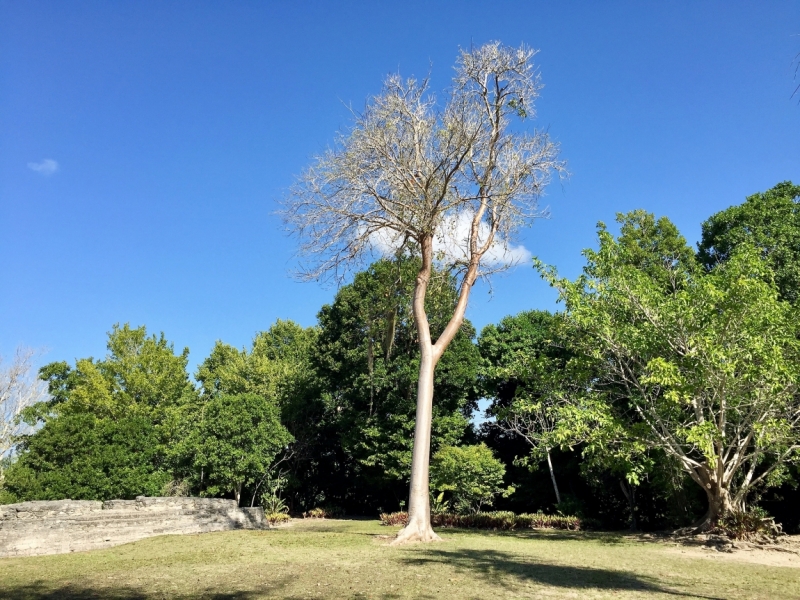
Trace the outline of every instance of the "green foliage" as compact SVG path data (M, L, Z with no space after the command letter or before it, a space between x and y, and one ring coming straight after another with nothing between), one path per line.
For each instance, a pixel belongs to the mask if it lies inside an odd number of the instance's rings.
M640 211L618 217L623 229L618 240L599 226L600 249L584 251L588 260L584 275L574 282L558 278L553 270L541 269L545 277L558 289L566 307L565 326L572 331L574 373L584 372L586 377L565 381L562 394L570 400L560 410L557 436L564 446L583 442L587 459L619 471L635 486L651 469L658 452L666 457L661 464L680 468L708 493L711 513L742 505L753 486L769 486L780 481L786 462L796 459L798 432L798 319L793 307L779 300L776 288L769 281L767 265L753 249L743 246L709 272L700 271L675 228Z
M567 352L558 336L557 328L559 321L556 316L546 311L525 311L513 316L504 317L498 325L488 324L482 331L478 340L478 348L483 361L481 372L481 390L484 396L493 400L490 412L495 416L502 418L502 412L518 397L536 398L542 396L541 375L551 370L544 365L553 361L563 362ZM564 365L552 365L554 369Z
M214 483L210 489L201 462L196 458L202 416L207 402L221 395L255 394L277 408L280 423L294 440L289 444L277 444L283 447L278 454L269 452L269 460L282 461L289 469L290 475L285 487L296 494L314 485L305 485L304 477L312 470L308 468L314 454L322 450L318 446L323 409L319 396L318 381L311 356L318 335L315 328L303 328L291 321L278 320L267 330L256 334L250 348L239 350L218 340L210 355L199 367L196 377L200 385L200 396L197 406L188 407L182 420L185 442L175 449L176 461L180 462L197 489L207 494L220 493L221 488ZM251 474L243 480L243 486L253 495L258 495L260 483L253 484L255 475ZM259 482L270 475L265 470L257 478Z
M49 416L61 414L91 413L100 418L115 418L141 416L158 425L166 421L174 407L181 405L193 392L186 370L189 351L186 347L180 355L176 355L172 345L161 335L147 337L146 327L132 328L127 323L121 327L115 324L108 336L108 354L105 359L97 361L91 358L77 360L74 368L63 362L52 363L40 369L40 377L48 382L52 400L34 407L28 414L28 418L44 420Z
M292 437L280 423L278 407L275 402L261 395L250 393L237 394L220 394L211 398L203 406L203 413L197 429L193 433L190 445L195 450L194 469L202 469L207 483L203 493L214 496L223 493L233 493L238 501L244 486L253 484L270 466L275 456L292 441Z
M240 350L218 341L207 359L199 366L196 378L201 386L202 394L206 397L222 394L235 394L250 393L276 398L282 406L290 403L292 398L309 385L309 379L312 374L308 368L309 354L316 341L316 331L312 328L305 329L291 321L278 320L268 330L257 334L249 350Z
M430 493L430 510L432 514L446 513L451 511L451 502L445 499L445 492L441 492L437 495Z
M158 496L171 476L163 461L159 437L153 424L144 417L135 416L114 420L85 413L69 413L48 420L43 427L24 441L18 459L8 471L6 487L19 501L36 500L76 499L97 500L120 498L131 499L138 495Z
M20 442L18 459L9 470L7 481L8 490L21 500L71 498L88 499L134 498L137 494L156 495L171 478L166 449L175 441L174 421L182 406L193 401L195 393L186 373L188 349L177 355L163 336L148 336L145 327L133 328L115 325L109 334L107 355L103 360L79 359L73 367L64 362L51 363L41 369L40 376L49 383L51 400L33 406L23 415L29 423L42 425Z
M702 238L698 246L698 257L707 270L712 270L718 263L728 261L738 249L744 245L754 246L770 267L767 279L774 279L782 299L796 304L800 296L800 187L786 181L765 192L749 196L743 204L726 209L710 217L702 226Z
M762 509L755 507L748 511L740 511L732 512L722 517L716 524L715 533L721 534L737 540L752 540L761 541L767 538L774 538L782 534L780 525L776 525L773 518Z
M285 501L281 496L282 489L285 484L285 480L280 476L275 478L271 478L264 484L264 490L261 495L260 500L261 505L266 515L288 514L289 508Z
M498 326L490 325L484 328L478 342L479 350L484 361L481 373L481 386L485 396L493 399L487 414L496 417L497 426L510 434L522 437L531 446L531 455L519 459L520 463L535 469L557 443L551 436L561 399L563 379L571 377L566 372L570 353L561 328L562 322L558 316L545 311L526 311L512 317L505 317Z
M476 445L456 447L452 446L445 446L435 453L431 462L431 486L434 491L446 492L451 496L453 505L457 512L463 513L478 512L482 506L491 506L496 496L501 495L506 496L514 492L514 487L502 488L505 466L495 458L491 450L484 443Z

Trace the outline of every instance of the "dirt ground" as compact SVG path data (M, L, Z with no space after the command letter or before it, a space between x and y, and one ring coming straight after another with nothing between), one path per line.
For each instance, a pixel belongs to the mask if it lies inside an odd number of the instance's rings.
M661 542L668 546L670 552L690 557L702 558L712 560L742 562L767 566L800 568L800 535L782 537L774 544L764 545L746 542L736 541L721 544L709 543L699 539L695 544L685 540L673 542Z

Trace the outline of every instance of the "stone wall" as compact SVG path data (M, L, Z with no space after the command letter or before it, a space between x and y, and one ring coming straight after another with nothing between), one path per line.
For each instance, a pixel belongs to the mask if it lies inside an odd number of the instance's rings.
M108 547L158 535L199 533L239 529L265 529L269 528L261 508L238 508L234 500L179 497L140 497L134 500L88 501L36 501L0 506L0 557L52 554L89 550Z

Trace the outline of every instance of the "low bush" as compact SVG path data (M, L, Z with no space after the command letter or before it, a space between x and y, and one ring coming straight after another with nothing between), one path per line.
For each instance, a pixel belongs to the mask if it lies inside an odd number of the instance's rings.
M191 495L191 486L187 480L181 479L173 479L166 483L161 489L161 495L167 497L187 497Z
M315 519L338 518L343 516L343 511L337 507L316 507L308 511L302 513L304 519Z
M261 504L265 514L287 514L289 510L288 506L284 500L278 495L275 493L267 494L261 496Z
M586 529L585 520L574 516L550 515L542 513L522 514L518 515L509 511L495 511L491 512L480 512L465 515L449 513L431 514L431 520L433 527L491 529L496 530L542 529L557 529L575 531ZM393 513L381 513L380 518L382 525L403 525L407 523L408 515L405 511Z
M781 526L761 508L755 507L749 511L743 512L732 512L721 518L714 529L714 533L721 534L736 540L757 540L765 538L773 538L782 534Z
M268 522L273 525L283 523L290 521L290 517L288 514L281 512L277 512L275 513L271 513L265 514L265 517Z
M399 512L387 513L381 513L379 517L382 525L391 526L406 526L408 518L408 513L404 511Z

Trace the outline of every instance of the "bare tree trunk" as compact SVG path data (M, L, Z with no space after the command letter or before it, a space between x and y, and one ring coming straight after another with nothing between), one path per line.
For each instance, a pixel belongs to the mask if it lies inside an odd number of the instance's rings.
M554 470L552 465L549 447L546 451L547 461L549 469L551 479L557 500L557 504L561 504L561 499L559 491L554 473Z
M638 525L635 512L636 506L635 493L636 487L627 483L623 480L620 480L620 486L623 493L629 504L630 518L630 529L635 532L638 528Z
M418 383L414 446L413 446L409 497L408 520L406 527L399 532L392 544L400 544L413 541L441 541L440 537L433 531L430 520L429 469L432 417L433 387L433 376L438 357L435 355L425 308L425 297L432 269L432 239L425 239L422 244L422 265L415 284L413 304L413 312L418 334L420 351L420 367Z
M394 543L400 543L412 541L438 541L442 539L432 530L430 518L429 473L432 415L434 360L430 349L421 359L418 387L418 395L409 497L408 522L406 526L399 534Z
M384 341L384 359L387 364L391 357L396 332L397 316L397 309L395 308L388 312L387 321L387 326Z
M421 358L420 363L414 445L412 455L411 477L409 499L409 514L407 526L399 532L392 544L396 545L414 541L441 541L440 537L434 533L430 521L429 470L431 435L434 370L443 353L458 331L463 321L470 292L476 278L480 255L474 255L462 282L458 300L453 315L436 343L432 343L429 324L425 309L425 297L432 270L433 260L433 238L431 234L421 240L422 265L416 280L413 303L413 312L418 335ZM473 225L473 237L477 238L477 225Z

